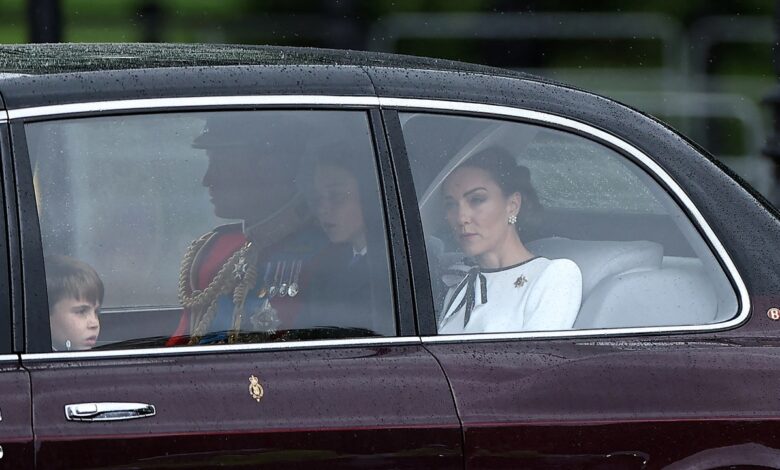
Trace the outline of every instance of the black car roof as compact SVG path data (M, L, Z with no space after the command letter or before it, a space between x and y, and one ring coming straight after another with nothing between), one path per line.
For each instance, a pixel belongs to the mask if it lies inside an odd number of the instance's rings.
M180 67L266 65L285 66L328 65L368 67L387 67L411 69L469 72L539 79L523 73L479 65L446 60L383 53L343 50L270 46L198 44L170 44L148 43L113 44L74 44L34 44L0 45L0 79L16 74L43 75L64 73Z
M559 84L545 79L514 71L447 60L374 52L273 46L157 43L101 44L34 44L0 45L0 108L15 109L92 101L105 101L142 98L274 94L310 94L372 96L386 92L399 96L397 86L434 90L438 88L458 88L457 84L448 82L448 77L465 79L473 83L468 88L478 89L495 80L521 81L546 85Z
M170 44L44 44L40 45L0 45L0 132L2 131L3 111L89 102L184 97L216 97L250 95L302 95L361 96L393 99L434 100L510 107L558 116L585 123L622 139L650 155L675 179L702 182L697 186L689 186L694 200L705 217L719 218L722 205L718 198L730 196L723 190L736 184L715 167L735 177L729 170L685 139L652 118L607 98L545 79L513 71L451 61L371 52L265 46ZM45 120L49 118L45 113L30 120ZM93 110L85 113L92 115L103 111ZM391 126L398 120L388 120Z

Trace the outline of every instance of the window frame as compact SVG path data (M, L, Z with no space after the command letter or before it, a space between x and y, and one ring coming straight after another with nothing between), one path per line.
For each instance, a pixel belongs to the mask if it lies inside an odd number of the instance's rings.
M0 196L0 205L3 209L0 218L0 235L7 248L0 251L0 312L6 312L7 319L0 322L0 362L19 359L13 352L22 352L24 344L24 325L21 313L21 297L20 292L21 280L18 269L11 269L19 266L18 233L15 221L16 206L14 193L13 164L11 143L9 126L6 111L0 108L0 153L2 186Z
M465 334L437 336L435 329L421 332L423 343L454 343L461 342L524 339L556 339L586 337L610 337L636 335L679 333L696 333L727 330L744 324L750 316L751 301L745 283L731 257L707 221L681 186L657 163L648 155L638 148L613 134L584 122L554 114L508 106L442 100L438 99L396 98L379 98L383 110L389 116L391 111L395 113L395 123L387 124L397 135L388 136L395 147L406 159L405 144L397 112L420 112L442 115L496 119L540 126L577 135L609 148L635 164L659 184L659 190L665 191L685 214L703 239L734 289L737 302L737 316L722 322L699 325L592 329L557 331ZM430 276L413 278L415 292L431 299L430 318L426 321L418 319L422 325L435 324L435 311L432 300ZM428 270L427 256L412 259L417 265L412 271ZM404 206L404 216L420 220L419 206L414 208L415 214L408 216L409 207ZM412 245L425 245L422 239L422 227L420 227L418 239L408 241ZM411 170L403 178L413 181Z
M110 101L97 101L9 110L16 164L17 192L21 233L23 310L27 327L25 336L26 346L22 359L35 360L64 360L82 357L87 358L148 356L314 348L398 344L420 344L415 325L408 269L408 260L399 211L399 199L377 98L368 96L351 96L271 95L265 96L236 96L181 98L137 99ZM396 325L396 336L391 337L301 341L280 343L262 343L112 350L51 352L44 264L40 228L33 186L33 181L25 130L25 125L29 123L74 118L176 112L233 111L319 110L365 111L375 153L377 176L388 238L389 264Z

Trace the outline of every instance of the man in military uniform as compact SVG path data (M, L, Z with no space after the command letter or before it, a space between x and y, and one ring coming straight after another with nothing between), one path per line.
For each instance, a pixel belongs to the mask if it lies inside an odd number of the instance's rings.
M290 111L263 112L223 112L210 117L203 133L194 140L193 147L205 149L210 163L201 183L208 189L215 213L220 218L244 220L242 223L223 225L193 241L182 260L179 285L179 299L184 311L178 328L166 344L170 346L273 340L276 332L292 327L299 308L299 294L302 289L300 274L309 258L325 244L323 237L310 228L309 213L295 181L305 152L305 145L301 138L302 124Z

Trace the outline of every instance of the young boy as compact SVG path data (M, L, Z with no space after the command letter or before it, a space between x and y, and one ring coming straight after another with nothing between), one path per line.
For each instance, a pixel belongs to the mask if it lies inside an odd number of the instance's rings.
M50 319L52 346L53 351L87 350L95 346L100 330L98 314L104 295L104 286L96 271L86 263L64 256L47 257L45 263Z

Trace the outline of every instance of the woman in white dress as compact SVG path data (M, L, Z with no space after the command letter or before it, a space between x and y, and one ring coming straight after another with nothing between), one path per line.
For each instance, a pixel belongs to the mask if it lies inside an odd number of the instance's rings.
M439 334L564 330L572 328L580 306L582 287L582 277L578 266L569 259L552 260L534 255L523 244L518 231L533 221L541 208L531 183L529 170L517 164L509 153L499 148L488 148L465 161L448 176L442 186L447 221L464 253L475 265L462 265L453 267L454 272L460 272L460 281L451 286L446 296L438 327Z

